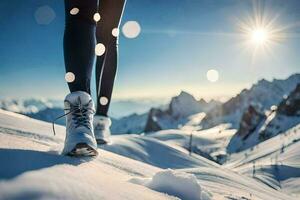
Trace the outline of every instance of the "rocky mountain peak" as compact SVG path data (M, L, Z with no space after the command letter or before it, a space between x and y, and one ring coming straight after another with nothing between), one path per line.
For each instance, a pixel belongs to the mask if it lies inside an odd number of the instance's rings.
M298 84L295 90L285 99L279 104L277 113L289 116L300 116L300 84Z
M237 135L241 137L242 137L243 140L247 138L258 126L266 117L262 111L256 106L252 105L250 105L246 111L244 113L241 120L239 128L236 134Z

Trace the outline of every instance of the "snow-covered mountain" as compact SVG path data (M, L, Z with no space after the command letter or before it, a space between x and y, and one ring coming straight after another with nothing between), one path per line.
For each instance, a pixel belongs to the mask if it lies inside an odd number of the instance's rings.
M235 152L243 150L251 147L259 143L277 135L284 132L294 126L300 123L300 84L298 84L294 91L292 91L288 97L282 100L278 106L273 106L271 111L266 114L258 112L257 110L251 107L250 112L249 110L245 112L242 118L238 132L233 136L228 146L228 152Z
M270 138L282 132L284 132L288 129L300 123L300 84L298 84L298 85L294 91L285 99L279 104L277 108L274 112L276 114L271 114L275 117L270 116L268 120L265 125L261 128L260 133L260 140L265 140Z
M241 93L222 104L221 108L216 108L207 113L206 117L202 120L201 125L205 128L209 128L221 123L231 123L234 128L238 128L243 114L248 108L250 105L254 105L262 110L269 110L273 105L277 105L281 102L283 98L288 96L296 87L300 82L300 74L294 74L284 80L275 79L272 81L268 81L264 79L255 84L249 89L244 89Z
M266 119L265 113L263 112L258 108L254 106L250 105L246 111L244 113L240 122L240 125L238 130L235 135L243 140L246 140L256 129L260 124L260 123Z
M220 106L220 102L213 100L207 103L204 99L197 100L190 94L186 92L182 92L177 96L173 97L169 103L165 105L158 107L153 107L148 111L142 114L134 114L117 119L113 119L112 130L113 134L136 133L149 132L166 129L172 128L176 128L185 124L190 121L189 117L194 114L198 114L200 112L206 112L215 107Z
M284 80L274 79L273 81L261 80L249 89L244 89L241 93L222 104L220 102L214 101L207 102L202 99L198 101L190 94L186 92L182 92L177 96L172 98L166 109L158 108L152 108L149 112L146 123L143 121L142 124L146 124L144 131L147 132L184 127L191 119L190 118L193 114L206 113L206 115L200 123L201 127L205 129L213 127L222 124L227 123L231 124L232 128L238 129L240 125L241 121L247 126L252 126L248 131L249 134L260 120L260 114L256 120L251 116L246 116L242 119L244 113L248 110L248 115L255 114L253 108L259 113L263 113L271 108L272 106L277 105L281 102L283 98L288 96L295 88L298 83L300 83L300 74L295 74ZM123 120L124 124L129 123L130 119L128 116L127 120ZM247 134L242 129L239 134ZM137 116L134 116L134 121L136 121ZM250 121L246 122L248 117ZM130 123L132 128L134 124ZM246 123L254 123L251 125ZM134 130L138 130L136 127ZM125 125L120 126L124 127ZM142 132L143 130L138 131Z
M99 156L93 159L75 158L59 155L63 144L65 128L57 125L57 136L52 136L51 124L30 118L22 115L0 110L0 199L105 199L113 200L134 199L176 199L201 200L219 199L224 200L228 199L235 200L245 199L280 200L297 200L300 194L299 185L299 168L300 164L299 153L300 129L291 129L280 138L275 137L264 142L249 154L246 161L242 153L233 155L227 160L226 165L222 166L198 155L190 155L180 146L188 134L179 130L173 130L173 134L167 130L143 136L137 135L121 135L112 137L112 143L98 148ZM215 146L223 141L215 138L226 137L227 133L219 130L214 134L204 132L207 130L194 132L199 138L194 140L194 144L212 149L214 145L208 143L215 142ZM276 157L281 164L271 161L281 149L282 140L287 145L283 153ZM253 176L252 164L255 159L256 165L256 175ZM212 128L210 132L216 132ZM173 168L165 170L161 168ZM208 139L206 144L204 138ZM275 166L279 167L277 172Z
M198 102L195 98L195 97L188 93L184 91L182 91L179 95L172 98L170 103L169 104L169 108L165 111L167 112L174 118L184 118L197 113L202 112L206 112L208 111L215 106L218 102L212 100L212 101L208 103L204 99L200 99Z
M239 128L241 120L245 122L246 118L242 120L243 114L248 110L250 115L253 114L250 108L255 108L258 112L263 113L268 110L274 105L278 105L284 97L287 97L295 88L300 82L300 74L295 74L284 80L275 79L272 81L262 80L255 84L249 89L244 89L241 93L222 104L220 102L212 100L213 101L207 102L201 98L198 102L191 94L183 91L177 96L172 98L166 109L158 108L152 108L149 112L145 128L145 132L151 132L161 130L184 127L186 123L190 121L190 116L203 112L207 114L202 120L200 124L204 129L213 127L221 124L228 123L232 125L232 128ZM259 116L257 116L256 123L261 120ZM250 120L255 120L251 117L244 116ZM250 128L248 132L252 131ZM252 124L253 126L258 124Z
M202 112L209 112L211 109L219 107L221 103L213 100L207 103L203 98L198 101L190 94L186 92L182 91L178 96L172 98L167 109L162 109L152 108L149 113L147 121L145 128L145 132L149 132L167 129L176 128L183 126L188 121L188 117L194 114Z

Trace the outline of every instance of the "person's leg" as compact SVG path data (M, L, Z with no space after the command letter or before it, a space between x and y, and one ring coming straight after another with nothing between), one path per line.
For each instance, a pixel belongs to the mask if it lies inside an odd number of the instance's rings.
M68 81L68 85L71 92L80 91L84 91L90 94L90 85L91 75L93 67L95 56L95 52L96 38L95 40L96 23L93 18L94 14L97 12L98 4L98 0L65 0L65 17L66 19L64 37L64 55L66 72L74 73L76 79Z
M105 47L105 53L101 56L97 56L96 67L96 76L97 98L97 106L96 115L107 116L108 111L111 99L115 77L116 74L118 57L117 52L118 51L117 47L118 37L117 35L120 21L126 0L100 0L99 11L101 18L97 24L97 28L96 33L97 43L102 43Z
M65 115L60 117L66 116L66 136L64 145L63 154L74 156L95 156L98 154L97 149L97 145L94 134L93 125L93 119L95 111L95 106L90 94L90 85L91 75L93 67L95 55L95 38L96 24L93 18L94 14L97 12L98 0L65 0L66 21L64 39L64 47L65 67L67 72L74 75L76 77L67 78L69 88L71 93L67 95L64 101L64 105Z

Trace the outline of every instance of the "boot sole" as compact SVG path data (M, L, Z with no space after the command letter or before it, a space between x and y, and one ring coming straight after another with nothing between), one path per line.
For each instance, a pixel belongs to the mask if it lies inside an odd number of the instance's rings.
M97 144L100 145L104 145L108 143L108 142L102 139L96 139Z
M68 156L75 157L94 157L98 155L98 151L88 145L89 144L83 143L78 143L73 149L72 151L67 154Z

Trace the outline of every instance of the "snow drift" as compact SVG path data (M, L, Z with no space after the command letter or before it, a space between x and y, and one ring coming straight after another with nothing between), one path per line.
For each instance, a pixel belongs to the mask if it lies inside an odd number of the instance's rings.
M134 178L130 180L133 183L140 184L157 191L169 194L170 195L178 197L181 199L196 200L210 200L210 198L206 192L202 191L202 189L196 178L193 174L189 174L182 172L178 172L168 169L163 171L157 172L152 178L144 179L140 179Z

